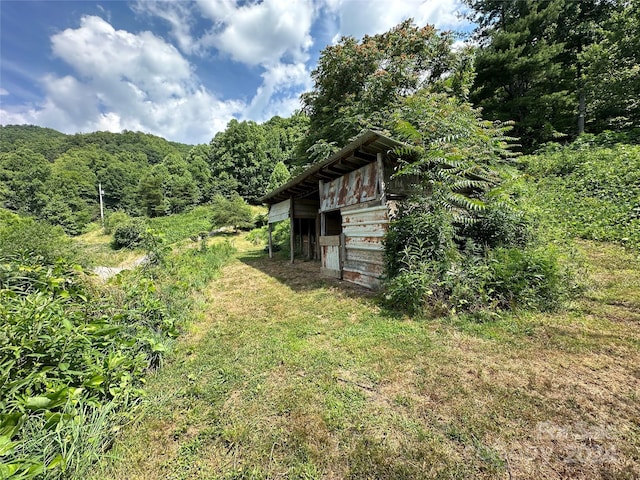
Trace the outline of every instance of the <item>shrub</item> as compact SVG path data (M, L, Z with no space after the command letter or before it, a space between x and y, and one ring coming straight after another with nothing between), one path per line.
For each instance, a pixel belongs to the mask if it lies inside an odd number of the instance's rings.
M62 228L38 221L30 217L21 217L0 208L0 255L7 256L39 257L46 264L52 264L58 259L64 257L74 257L71 247L71 241L65 234Z
M115 249L126 248L134 248L141 245L145 237L145 233L147 228L146 223L141 219L134 218L117 226L114 232L113 246Z
M287 221L282 221L274 224L272 228L272 244L275 249L284 251L288 253L290 246L290 223ZM268 225L251 230L247 236L247 240L256 245L264 245L268 244Z
M489 267L489 275L486 282L492 298L500 308L524 307L545 311L552 311L558 308L570 293L575 283L569 270L561 267L556 253L548 248L538 249L498 248L487 252L487 263Z
M106 217L104 225L104 232L107 234L111 234L115 231L117 227L123 224L127 223L131 221L130 215L123 211L116 211L111 213Z
M490 204L476 216L475 221L455 226L455 219L450 213L427 203L414 202L400 208L395 220L391 222L385 241L386 278L384 299L389 306L402 309L412 314L438 315L447 313L493 311L516 308L530 308L542 310L554 310L574 291L574 283L568 269L562 269L557 254L548 249L536 249L528 245L533 236L524 215L504 204Z

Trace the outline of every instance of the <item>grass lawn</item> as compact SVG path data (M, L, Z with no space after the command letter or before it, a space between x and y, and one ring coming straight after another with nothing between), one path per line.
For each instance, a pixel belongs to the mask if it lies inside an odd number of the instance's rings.
M488 323L471 323L455 318L416 320L384 311L369 292L343 283L319 280L317 262L301 262L291 267L284 259L272 260L238 240L239 257L222 269L222 276L208 287L206 313L196 322L162 370L148 380L149 398L138 420L128 427L94 471L93 479L273 479L277 478L382 479L454 478L549 479L639 478L640 474L640 261L617 247L586 242L579 244L590 262L593 288L561 314L513 314Z

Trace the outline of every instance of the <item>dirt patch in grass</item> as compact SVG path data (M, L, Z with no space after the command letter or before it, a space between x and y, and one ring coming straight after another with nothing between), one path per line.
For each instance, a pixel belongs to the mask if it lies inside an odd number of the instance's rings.
M318 279L318 263L269 259L241 244L240 259L229 264L207 291L207 314L190 330L163 371L149 381L150 395L146 415L123 435L112 452L116 459L100 463L94 478L305 478L354 479L485 478L489 479L634 478L640 477L640 331L634 312L613 303L635 297L636 267L607 270L611 253L591 257L598 282L586 297L559 315L518 313L481 324L455 318L419 320L391 315L377 305L374 294L342 282ZM586 243L583 248L600 248Z

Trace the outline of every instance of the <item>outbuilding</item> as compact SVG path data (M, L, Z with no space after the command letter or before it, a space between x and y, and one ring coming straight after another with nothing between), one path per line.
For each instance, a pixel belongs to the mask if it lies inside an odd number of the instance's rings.
M410 182L391 178L397 163L397 156L392 152L404 144L375 131L368 130L326 160L312 166L282 186L264 196L261 200L269 206L269 255L273 256L271 234L273 224L280 221L289 221L291 226L291 260L293 264L296 251L308 259L315 259L321 262L321 275L345 280L370 288L379 287L384 264L384 247L382 241L388 226L390 215L396 206L396 202L406 196Z

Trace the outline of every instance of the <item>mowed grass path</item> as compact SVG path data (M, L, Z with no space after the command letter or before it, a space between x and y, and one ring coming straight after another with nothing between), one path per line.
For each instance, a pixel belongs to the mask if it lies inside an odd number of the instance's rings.
M582 245L592 264L593 289L561 315L511 314L490 323L478 324L458 319L414 320L383 311L369 292L335 282L318 280L318 264L301 262L291 267L285 260L270 260L242 243L238 258L228 265L206 293L206 309L161 372L149 379L149 403L139 420L125 429L113 449L96 468L94 478L123 479L257 479L310 478L391 479L450 478L554 479L639 478L640 468L640 262L614 246Z

